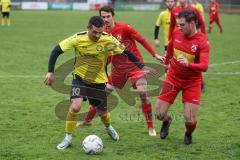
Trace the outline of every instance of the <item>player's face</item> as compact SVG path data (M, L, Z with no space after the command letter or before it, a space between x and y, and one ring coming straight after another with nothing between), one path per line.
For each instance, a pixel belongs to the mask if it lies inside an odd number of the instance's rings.
M186 22L185 18L180 18L179 20L180 30L187 38L191 33L191 21L190 23Z
M184 7L187 3L187 0L179 0L180 6Z
M115 17L113 17L111 12L107 12L101 11L100 15L103 19L105 23L106 27L112 28L110 27L112 27L114 23L114 19L113 18Z
M99 28L92 25L91 27L88 27L88 35L91 40L95 42L97 42L100 38L104 29L104 25L103 27L99 27Z
M173 7L175 3L175 1L173 0L167 0L166 3L166 4L168 8L169 9L173 8Z

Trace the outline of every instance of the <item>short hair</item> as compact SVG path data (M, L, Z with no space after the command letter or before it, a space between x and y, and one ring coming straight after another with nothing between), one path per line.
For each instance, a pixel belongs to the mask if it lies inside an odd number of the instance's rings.
M197 23L197 16L194 10L190 9L185 9L183 10L179 13L178 18L185 18L186 22L188 22L188 23L192 21L195 21L193 22Z
M103 19L101 18L103 17L97 16L93 16L89 19L88 26L89 27L90 27L94 26L98 28L103 27L105 24Z
M102 7L101 7L99 11L99 14L100 16L102 11L107 12L112 14L113 17L115 15L114 10L114 8L110 6L104 6Z

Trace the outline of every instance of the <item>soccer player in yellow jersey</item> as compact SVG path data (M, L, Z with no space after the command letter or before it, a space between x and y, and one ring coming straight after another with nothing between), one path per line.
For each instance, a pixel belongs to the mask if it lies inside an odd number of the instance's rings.
M154 34L154 43L157 48L160 44L160 41L158 39L159 29L161 25L163 28L164 41L165 51L167 50L168 38L169 29L170 21L171 10L174 6L175 2L174 0L168 0L166 1L167 9L164 11L163 11L160 13L158 18L156 22Z
M204 9L202 4L197 0L192 0L193 4L192 5L199 11L202 16L202 18L205 22L204 13Z
M2 15L1 26L4 27L5 25L5 21L7 21L8 28L10 25L10 13L11 1L9 0L1 0L1 4L0 2Z
M110 120L110 113L107 112L106 95L104 91L105 90L106 82L108 81L106 71L106 66L108 55L124 54L140 68L145 69L146 67L130 52L116 39L112 36L103 32L104 28L104 22L102 18L98 16L94 16L90 18L88 25L87 31L78 33L60 42L53 50L50 56L48 68L48 72L45 77L44 82L47 85L51 86L54 81L54 67L57 59L59 55L63 53L72 48L75 50L75 55L76 61L74 65L74 78L72 82L71 95L71 103L69 111L67 114L66 123L66 135L64 139L56 148L60 150L63 150L70 146L72 141L72 134L75 127L77 123L78 117L78 113L84 100L88 99L90 104L96 106L98 115L100 116L105 126L106 130L109 135L113 140L118 141L120 136L118 134L111 125ZM151 70L146 70L146 72L151 74Z

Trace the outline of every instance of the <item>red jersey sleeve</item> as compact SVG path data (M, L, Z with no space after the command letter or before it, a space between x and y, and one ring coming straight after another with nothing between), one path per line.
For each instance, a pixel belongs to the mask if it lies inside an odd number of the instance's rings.
M209 62L209 58L210 46L209 42L206 39L200 46L200 48L199 63L189 63L189 66L188 67L193 70L196 71L203 72L207 71Z
M172 11L171 10L170 23L169 30L169 34L168 39L170 40L172 38L172 34L175 28L176 24L176 20Z
M173 42L174 32L172 36L172 37L169 41L167 49L166 57L165 62L166 65L168 65L173 56Z
M127 31L133 40L135 40L141 44L152 56L156 56L154 55L158 53L152 48L152 47L150 43L139 34L141 33L139 33L133 28L129 25L127 27Z

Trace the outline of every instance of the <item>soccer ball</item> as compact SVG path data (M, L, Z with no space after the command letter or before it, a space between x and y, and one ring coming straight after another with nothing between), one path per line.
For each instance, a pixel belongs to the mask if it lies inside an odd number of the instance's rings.
M103 148L103 144L101 138L97 137L99 136L94 135L90 135L86 137L85 138L82 143L83 150L88 154L100 154L98 153L102 152Z

